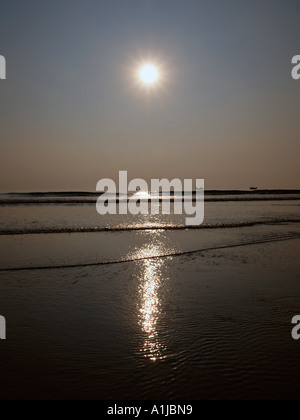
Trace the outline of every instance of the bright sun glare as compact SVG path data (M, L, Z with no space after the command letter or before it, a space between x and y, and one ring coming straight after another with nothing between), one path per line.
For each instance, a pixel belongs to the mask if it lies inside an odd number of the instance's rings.
M159 71L157 67L151 64L148 64L141 67L139 72L139 76L142 83L146 85L151 86L155 85L158 82L159 78Z

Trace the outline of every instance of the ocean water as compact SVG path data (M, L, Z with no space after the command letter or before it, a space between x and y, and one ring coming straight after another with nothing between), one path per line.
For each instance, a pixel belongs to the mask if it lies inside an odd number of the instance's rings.
M96 210L96 195L83 193L7 194L0 196L0 314L7 318L7 340L0 343L1 398L42 399L217 399L298 398L300 390L298 363L299 343L291 339L291 319L300 313L299 251L300 241L300 193L296 191L221 192L213 191L206 194L205 221L202 226L186 229L183 216L99 216ZM181 194L175 193L172 200L182 200Z

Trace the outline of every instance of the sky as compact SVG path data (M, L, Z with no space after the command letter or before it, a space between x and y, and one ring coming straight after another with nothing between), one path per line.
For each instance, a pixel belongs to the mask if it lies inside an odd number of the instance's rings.
M5 56L7 64L7 80L0 80L0 192L85 190L95 191L97 182L103 178L117 179L119 171L127 169L129 178L205 179L207 189L247 188L254 185L263 188L300 188L299 147L300 121L299 114L300 82L291 79L292 58L300 53L299 0L131 0L0 0L0 55ZM164 77L160 87L150 92L137 86L135 78L138 65L148 60L158 63L163 70Z

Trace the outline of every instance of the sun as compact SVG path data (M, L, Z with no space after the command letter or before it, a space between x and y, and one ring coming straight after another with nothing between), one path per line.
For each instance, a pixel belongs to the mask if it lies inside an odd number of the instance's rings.
M158 57L154 55L147 56L149 57L142 56L133 62L130 71L131 75L134 89L144 94L148 97L154 96L164 90L169 82L169 72L165 71L169 67L164 59Z
M139 78L142 84L149 87L154 86L157 84L160 78L160 73L158 67L152 64L145 64L140 67L139 72Z

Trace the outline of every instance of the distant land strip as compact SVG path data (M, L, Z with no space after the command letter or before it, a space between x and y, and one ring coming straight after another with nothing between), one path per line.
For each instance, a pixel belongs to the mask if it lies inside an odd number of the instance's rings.
M250 195L273 194L300 194L300 190L296 189L262 189L252 190L205 190L205 195ZM15 193L10 193L0 194L0 195L11 196L18 196L22 197L31 196L42 197L46 196L51 197L56 197L60 196L65 197L78 197L82 196L91 197L97 197L105 193L103 192L95 192L73 191L60 191L56 192L52 191L53 192L37 192ZM175 191L175 194L179 194L183 194L183 191ZM195 195L196 191L191 192ZM154 194L158 194L158 192L153 192ZM117 197L121 194L117 193ZM174 194L172 191L171 194Z

